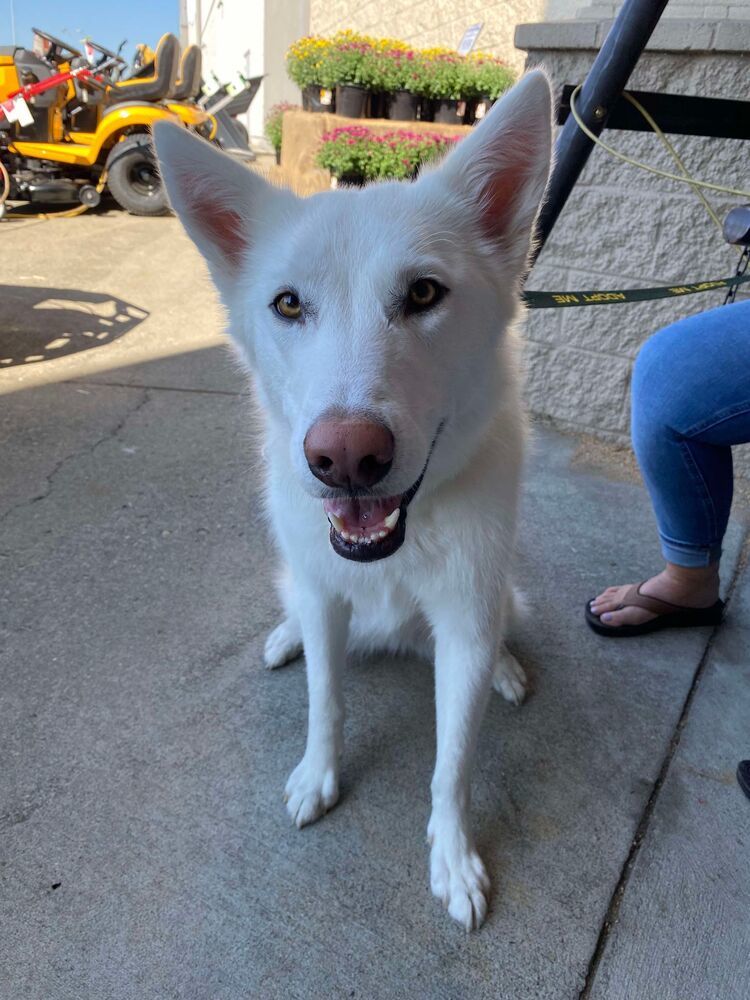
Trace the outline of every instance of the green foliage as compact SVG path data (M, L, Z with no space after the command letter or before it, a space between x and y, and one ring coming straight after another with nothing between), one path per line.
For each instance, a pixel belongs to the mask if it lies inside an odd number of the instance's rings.
M367 78L367 71L365 67L369 53L365 46L354 43L346 43L332 46L324 61L323 70L323 86L330 87L337 85L357 85L364 86Z
M411 49L399 40L370 38L345 30L329 39L314 36L300 39L291 46L287 54L287 69L291 78L301 87L312 84L331 89L338 84L362 86L372 90L390 93L402 90L430 98L459 100L485 95L494 100L513 83L513 71L494 56L479 52L463 58L453 51L440 48L426 49Z
M420 93L424 96L435 99L460 99L467 96L469 78L466 71L466 61L458 56L446 54L440 54L432 58L424 60Z
M421 92L420 85L423 74L422 60L419 54L413 50L393 49L380 49L372 52L366 64L366 86L375 91L389 93L407 90L416 94Z
M273 106L266 117L264 124L264 131L266 136L271 143L277 153L280 153L282 144L282 133L283 117L286 112L292 110L300 110L299 105L283 102Z
M361 177L366 180L385 179L406 179L414 176L420 165L442 154L453 145L457 138L436 133L420 133L397 130L378 135L363 126L349 126L335 129L322 137L322 143L317 159L319 165L328 170L337 178L352 176Z
M479 55L472 60L473 66L473 93L466 96L484 96L496 101L502 93L513 85L515 78L513 71L498 60L492 57Z
M287 72L291 80L302 89L311 85L323 86L323 77L328 54L332 46L332 40L314 36L308 36L298 40L287 50L286 61Z

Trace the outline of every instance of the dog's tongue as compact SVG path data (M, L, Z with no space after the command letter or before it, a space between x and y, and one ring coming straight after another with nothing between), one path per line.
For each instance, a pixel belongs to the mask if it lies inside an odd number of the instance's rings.
M350 533L357 531L367 531L382 523L400 504L402 497L391 497L383 499L360 498L329 500L323 501L323 507L326 514L332 514L339 518L345 530Z

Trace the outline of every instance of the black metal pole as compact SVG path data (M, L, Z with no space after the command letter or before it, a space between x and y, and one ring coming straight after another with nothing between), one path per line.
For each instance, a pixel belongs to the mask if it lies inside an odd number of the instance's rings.
M576 101L576 108L582 119L595 135L599 135L605 126L609 114L624 88L659 20L668 0L625 0L588 74ZM593 142L579 127L571 114L560 132L556 145L556 164L550 182L547 201L540 215L538 226L539 242L535 257L542 248L565 204L593 148Z

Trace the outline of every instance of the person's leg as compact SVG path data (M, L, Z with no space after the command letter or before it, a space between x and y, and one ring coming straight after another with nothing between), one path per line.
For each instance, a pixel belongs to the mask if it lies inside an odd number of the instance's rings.
M642 348L634 369L632 395L632 442L654 507L666 568L643 584L640 593L686 607L710 607L718 598L721 546L731 507L733 484L731 445L750 440L750 300L684 319L656 333ZM591 610L607 626L640 624L656 616L653 612L637 607L618 609L629 586L608 588L591 603Z

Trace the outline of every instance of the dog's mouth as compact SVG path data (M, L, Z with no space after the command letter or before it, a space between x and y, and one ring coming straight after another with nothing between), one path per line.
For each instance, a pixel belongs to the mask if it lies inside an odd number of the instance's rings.
M358 561L372 561L384 558L392 554L402 545L405 538L405 527L408 493L401 496L382 498L358 497L323 501L323 507L330 523L330 541L334 551L342 557Z
M385 558L396 552L404 542L408 507L419 489L425 474L436 442L443 425L441 423L435 436L422 472L414 484L404 494L383 498L353 496L323 500L323 507L330 524L330 543L337 554L350 560L366 562Z

